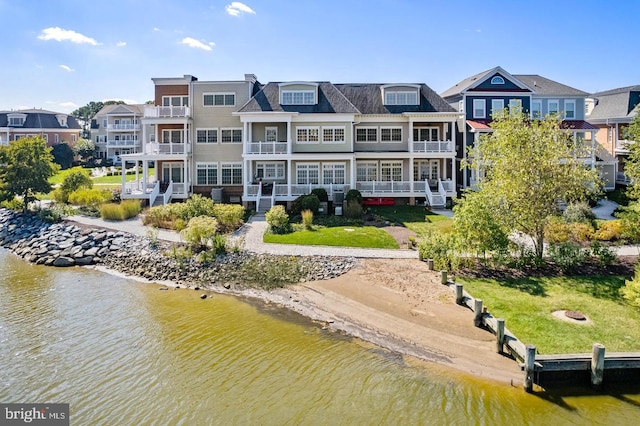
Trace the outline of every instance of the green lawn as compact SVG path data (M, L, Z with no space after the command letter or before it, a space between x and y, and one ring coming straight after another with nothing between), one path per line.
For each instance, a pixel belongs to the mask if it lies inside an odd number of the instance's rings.
M445 233L449 233L453 231L453 220L448 217L434 213L421 206L379 206L370 208L370 212L392 222L400 223L407 228L415 232L420 236L432 231L437 231Z
M78 166L69 169L63 170L58 173L49 179L49 182L53 185L57 185L62 183L67 174L71 173L73 171L86 171L91 172L91 170ZM97 184L108 184L117 185L122 183L122 177L118 170L118 174L113 176L104 176L93 178L93 182ZM126 179L127 182L135 180L135 173L130 173L132 174L127 174ZM149 168L149 176L154 176L155 172L154 168ZM142 172L140 172L139 176L142 177Z
M327 227L315 226L314 230L310 231L306 230L301 230L288 234L281 235L271 234L265 234L263 241L269 243L290 244L334 246L339 246L369 248L399 249L398 244L392 236L379 228L367 226L351 226Z
M506 327L510 330L525 344L534 344L541 354L572 353L590 353L593 342L605 345L607 352L626 351L640 352L640 310L624 304L618 290L624 284L625 278L616 276L582 276L580 277L533 277L514 280L458 280L464 283L465 289L474 297L482 299L491 314L506 319ZM572 310L582 312L593 322L585 325L571 323L555 318L551 313L557 310Z

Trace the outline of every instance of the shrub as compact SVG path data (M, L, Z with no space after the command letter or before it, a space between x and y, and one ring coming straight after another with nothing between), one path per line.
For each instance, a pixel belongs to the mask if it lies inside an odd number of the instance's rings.
M328 202L328 196L327 191L323 188L314 188L311 192L311 194L316 195L320 202Z
M194 194L183 204L183 208L179 209L179 217L188 222L192 218L200 216L215 216L214 207L215 204L213 200L205 197L199 194Z
M312 194L305 196L302 201L302 210L310 210L314 213L317 213L319 209L320 205L320 201L316 195L315 194Z
M188 223L186 228L180 232L182 238L193 248L198 250L206 248L210 242L218 232L218 222L215 218L204 216L199 216L191 219Z
M604 267L611 265L615 260L617 256L615 252L610 248L606 246L601 245L598 241L593 241L590 247L592 256L594 256L600 265Z
M640 266L636 266L635 274L632 280L626 281L624 286L621 288L621 292L624 298L631 305L640 308Z
M459 269L463 264L464 260L459 249L458 240L456 234L444 234L436 232L427 234L419 243L418 250L420 260L433 259L435 269L453 271Z
M563 213L563 218L566 223L585 222L590 222L594 220L595 216L588 204L584 202L575 202L577 203L572 203L567 206Z
M276 234L285 234L291 232L291 226L289 222L289 218L283 206L281 205L275 205L267 212L265 216L267 222L269 226L269 232Z
M230 232L235 230L242 226L245 213L245 209L243 206L235 204L215 204L212 209L213 215L217 220L221 232Z
M603 241L615 241L621 239L623 235L624 231L624 223L620 220L609 220L611 221L602 222L593 236L596 240Z
M127 199L129 200L124 200L119 204L124 212L125 220L136 216L142 211L141 205L139 200L131 199Z
M346 203L345 210L344 208L343 214L346 218L353 219L361 219L363 214L363 209L361 204L354 200L350 200L352 201Z
M302 213L302 221L303 225L306 230L312 230L313 228L313 212L310 210L304 210Z
M590 240L594 234L594 229L590 223L577 222L567 223L564 222L558 218L552 218L545 228L545 233L547 240L551 243L562 243L570 241L577 242L585 242Z
M345 197L345 201L347 204L351 201L356 201L361 207L363 203L363 198L359 190L355 189L351 189L346 193Z
M70 194L82 188L87 189L91 189L93 186L93 182L87 170L71 170L64 178L60 186L54 193L54 200L61 202L66 203Z
M291 204L291 207L290 211L292 216L295 216L300 215L303 209L302 204L303 200L305 197L305 195L302 195L293 200Z
M16 197L7 200L3 200L0 204L1 207L16 211L20 211L24 209L24 204L21 200Z
M549 245L548 253L551 260L560 268L563 273L567 273L576 267L584 263L588 255L588 250L584 250L579 246L570 242L565 242L563 243L553 243Z
M511 251L507 250L507 266L517 269L524 269L539 268L544 264L544 260L537 256L533 247L527 244L515 244L515 247L512 246ZM502 256L506 253L504 251L498 256Z
M82 206L95 206L112 200L112 194L109 190L101 189L78 189L68 195L68 201L70 204Z
M137 200L125 200L119 204L111 203L105 203L100 206L100 215L102 219L111 220L126 220L135 216L140 213L141 209L140 202Z

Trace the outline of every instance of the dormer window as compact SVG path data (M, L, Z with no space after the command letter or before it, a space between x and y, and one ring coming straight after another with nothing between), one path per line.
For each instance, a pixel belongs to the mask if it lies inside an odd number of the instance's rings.
M63 114L58 114L57 113L56 118L58 121L60 126L62 127L66 127L67 125L67 116Z
M504 85L505 83L505 81L503 77L496 75L491 80L491 84L494 85Z
M385 90L385 105L418 105L418 95L417 91L395 91Z
M315 91L311 90L283 90L281 94L281 105L316 105L315 95Z
M23 126L27 116L26 114L8 114L8 122L9 126Z

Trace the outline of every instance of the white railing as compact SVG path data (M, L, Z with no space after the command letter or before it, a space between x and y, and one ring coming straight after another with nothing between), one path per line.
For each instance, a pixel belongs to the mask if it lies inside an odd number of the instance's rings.
M173 189L172 191L172 195L186 195L187 193L187 188L189 187L189 183L177 183L173 182L172 185Z
M256 211L259 212L260 212L260 203L262 196L262 182L261 182L256 185L258 186L256 198Z
M112 130L140 130L141 126L138 124L107 124L107 129Z
M437 153L454 153L454 146L452 141L413 141L413 152L422 153L430 152Z
M141 145L139 140L108 140L107 143L107 147L132 147Z
M429 206L433 206L433 194L428 183L429 182L425 182L425 194L427 203Z
M332 199L335 192L342 192L346 193L349 189L349 185L345 184L291 184L291 190L289 193L289 185L285 183L281 184L274 184L273 187L271 196L273 205L278 198L293 197L310 194L313 189L318 188L324 188L327 192L329 199ZM260 198L262 195L260 184L247 184L245 187L245 197Z
M145 152L148 154L184 154L189 152L190 145L186 143L147 143L145 147Z
M144 118L175 118L190 117L190 108L183 106L145 106L144 113Z
M631 144L635 142L631 140L617 140L616 143L615 150L618 151L628 152L629 148L629 144Z
M173 183L172 179L169 183L169 184L163 195L163 205L164 205L168 204L171 200L173 193Z
M360 181L356 183L356 187L360 192L367 193L406 193L411 192L411 181Z
M149 206L153 206L154 203L159 194L160 190L160 183L157 181L154 186L152 191L149 195Z
M438 193L433 193L428 183L425 180L425 194L428 205L432 207L441 207L446 205L446 196L444 192L444 188L441 181L438 179Z
M264 142L260 141L258 142L249 142L248 147L247 154L287 154L287 142Z
M627 185L631 183L631 179L630 178L626 176L624 172L617 172L616 175L616 183L626 184Z
M440 192L454 192L455 190L454 182L450 180L440 181L442 180L438 179L439 184L439 188L440 186L442 187L442 191Z

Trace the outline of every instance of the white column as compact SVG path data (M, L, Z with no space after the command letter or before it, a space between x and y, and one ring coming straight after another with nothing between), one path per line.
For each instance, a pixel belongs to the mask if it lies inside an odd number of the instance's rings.
M414 159L413 157L409 157L409 174L410 188L410 192L413 193L414 189Z
M408 140L409 148L408 152L413 153L414 152L413 139L413 135L414 121L412 117L410 117L409 120L409 135ZM413 180L413 174L410 179ZM413 188L413 183L412 186Z
M292 174L292 163L291 159L287 159L287 196L291 196Z
M466 125L463 126L462 137L463 135L462 147L463 159L466 160L467 154L466 132ZM468 169L465 168L463 172L463 188L467 188L468 186Z
M243 155L247 153L247 147L250 140L249 138L248 131L248 124L247 122L243 122L243 144L242 153Z
M287 127L287 153L290 154L292 153L292 147L291 128L291 119L289 118L286 123Z

